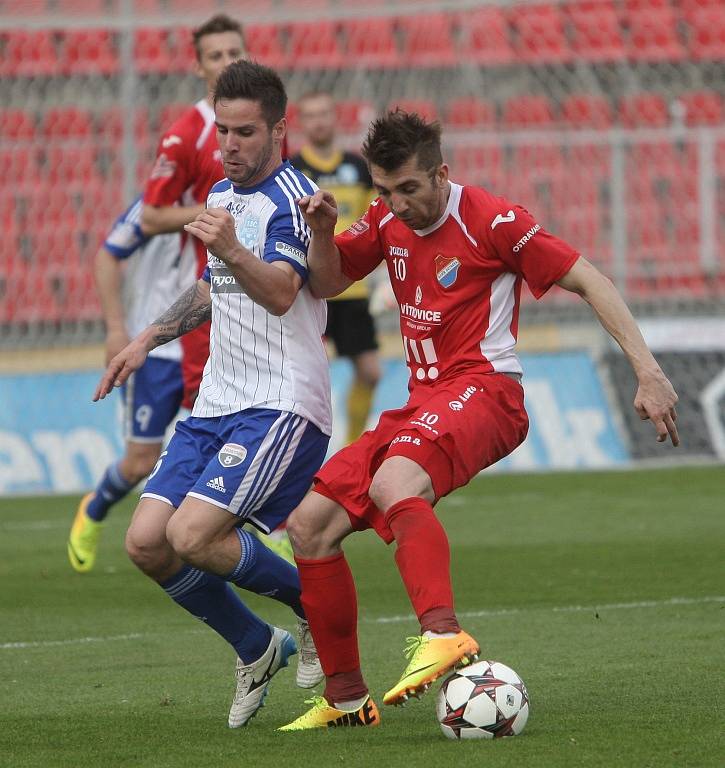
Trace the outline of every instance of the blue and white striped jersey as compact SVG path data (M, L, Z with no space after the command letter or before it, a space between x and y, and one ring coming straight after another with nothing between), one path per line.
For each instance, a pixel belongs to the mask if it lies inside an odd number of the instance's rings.
M331 411L328 363L322 340L326 321L326 303L313 297L307 285L307 251L311 235L294 200L314 191L316 185L285 161L274 173L256 187L241 188L226 179L214 185L207 199L207 208L224 207L235 217L237 239L258 258L270 262L282 260L292 265L303 280L303 285L290 309L281 317L276 317L248 297L223 261L209 253L204 278L211 284L212 314L209 357L193 412L193 416L214 417L256 407L297 413L316 424L325 434L331 434Z
M127 332L131 338L135 336L160 316L195 280L195 255L188 249L182 251L182 237L180 233L170 233L147 238L141 230L142 197L140 195L115 222L104 243L104 248L117 259L124 262L123 296ZM175 340L153 350L148 356L180 361L182 355L180 342Z

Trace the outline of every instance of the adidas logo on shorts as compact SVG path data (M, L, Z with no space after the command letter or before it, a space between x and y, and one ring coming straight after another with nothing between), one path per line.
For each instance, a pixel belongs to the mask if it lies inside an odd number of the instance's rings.
M222 493L226 493L226 489L224 485L223 479L222 475L218 477L214 478L206 483L207 487Z

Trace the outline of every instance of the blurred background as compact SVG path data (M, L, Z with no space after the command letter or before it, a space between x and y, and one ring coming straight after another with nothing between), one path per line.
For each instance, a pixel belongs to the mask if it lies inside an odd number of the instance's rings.
M340 140L356 151L371 117L395 104L441 121L453 180L484 186L528 208L546 228L571 243L613 279L639 319L647 339L680 394L682 448L675 452L654 444L651 426L640 424L630 406L636 387L625 360L593 321L586 304L556 288L539 303L525 295L520 332L533 433L502 469L621 466L644 461L725 461L725 6L721 0L600 0L532 2L259 0L0 0L0 493L74 491L89 487L121 447L112 406L89 406L90 394L102 364L103 325L93 282L92 259L114 219L134 197L149 174L159 135L186 107L204 95L203 83L194 75L191 29L220 10L243 22L250 56L280 71L290 95L290 150L300 147L295 100L312 88L330 89L337 97ZM405 399L397 324L386 315L379 318L387 361L375 411ZM349 379L341 367L334 375L337 401Z

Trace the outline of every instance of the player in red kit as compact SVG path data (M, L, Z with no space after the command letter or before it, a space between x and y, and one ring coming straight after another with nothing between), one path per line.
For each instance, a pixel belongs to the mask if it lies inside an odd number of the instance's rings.
M193 32L197 74L206 82L207 94L169 127L160 139L156 160L145 188L142 227L147 235L179 231L186 239L186 247L195 249L199 278L206 265L208 252L202 242L184 232L183 228L204 211L207 197L211 187L225 176L217 141L212 102L214 88L218 77L227 65L245 56L241 24L224 15L216 15ZM209 322L182 337L182 373L184 381L184 406L190 408L195 398L209 351Z
M425 691L433 681L457 665L466 664L479 653L479 643L460 628L454 609L448 539L432 508L436 502L515 449L526 437L528 422L521 383L522 368L514 351L522 280L538 299L555 283L582 296L626 354L640 382L634 403L641 418L653 421L659 441L679 442L675 421L676 394L647 347L632 316L613 284L567 244L545 231L526 210L482 189L451 183L441 156L439 127L399 110L373 122L363 148L379 196L361 219L335 238L335 197L321 190L299 202L313 235L308 257L311 290L320 297L335 295L385 261L398 305L405 357L410 370L409 399L404 407L383 413L377 426L329 460L316 475L314 486L287 522L303 589L302 600L326 677L326 690L309 711L280 730L299 730L317 727L379 724L380 716L362 676L358 651L356 591L340 544L351 532L372 527L386 543L396 542L395 560L422 629L405 650L410 662L397 683L383 697L385 704L398 704Z

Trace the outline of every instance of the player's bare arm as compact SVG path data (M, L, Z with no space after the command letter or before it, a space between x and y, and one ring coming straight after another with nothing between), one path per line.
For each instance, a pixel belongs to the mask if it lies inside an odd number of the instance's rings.
M602 326L617 342L627 357L638 379L638 388L633 405L642 420L651 420L657 432L657 442L664 442L669 436L674 446L680 444L676 423L677 416L675 406L679 398L647 346L629 309L612 282L585 259L580 257L568 273L558 281L558 285L581 296L592 308Z
M308 252L309 284L315 298L328 298L340 294L354 282L342 272L340 254L334 240L335 227L337 220L337 206L334 196L329 192L318 190L313 195L303 197L297 201L304 218L312 233L311 243Z
M129 342L122 299L122 283L121 264L105 247L101 247L96 255L94 266L94 273L97 290L100 299L103 316L106 328L105 350L106 356L106 364L126 346Z
M185 227L186 231L200 239L212 254L226 263L236 280L242 287L249 297L269 311L272 315L281 316L288 311L302 285L301 278L290 264L282 261L266 262L258 258L241 244L236 237L234 218L225 208L212 208L204 211L194 221Z
M116 387L122 386L131 374L143 365L149 352L157 347L181 336L197 327L211 318L211 300L209 283L199 279L195 284L182 294L176 302L160 317L143 331L109 362L106 370L93 396L94 402L104 398Z
M193 221L205 208L204 204L188 206L155 206L144 203L142 215L142 229L149 236L174 232L182 231L185 225Z

